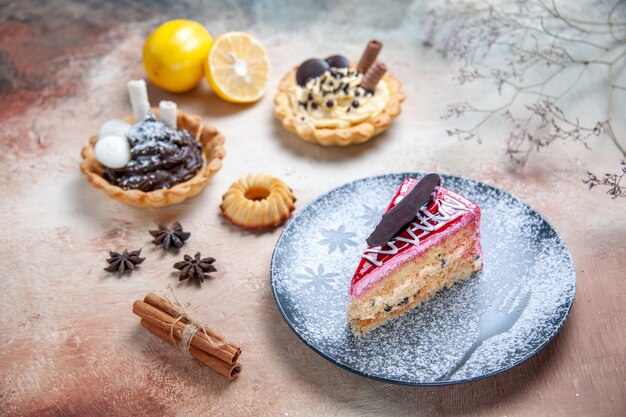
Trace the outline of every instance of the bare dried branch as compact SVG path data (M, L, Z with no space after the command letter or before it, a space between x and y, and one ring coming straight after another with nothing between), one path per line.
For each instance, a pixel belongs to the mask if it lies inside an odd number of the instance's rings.
M509 96L503 104L490 109L484 109L467 102L451 103L442 119L458 119L471 113L484 114L471 128L450 128L447 133L460 139L483 141L482 128L497 115L510 126L505 151L514 162L523 166L533 152L538 152L556 141L581 144L589 150L589 138L605 135L613 142L622 157L626 157L626 151L618 139L611 122L614 115L614 102L616 91L626 91L626 87L616 81L614 75L626 69L626 18L626 2L619 0L607 11L604 20L566 14L554 0L534 0L524 1L506 0L493 3L489 0L481 1L461 0L431 9L423 17L427 45L433 45L446 56L459 60L463 64L453 78L462 85L481 80L493 81L499 94ZM588 125L582 124L578 117L567 114L558 102L574 92L583 78L606 85L608 93L606 117ZM625 196L619 182L624 175L623 159L621 174L606 174L602 177L589 173L584 182L591 188L598 186L609 186L608 194L615 198ZM561 79L562 72L573 68L579 69L574 79L559 92L549 92L552 80ZM591 66L608 68L606 79L598 79L598 71L586 71Z

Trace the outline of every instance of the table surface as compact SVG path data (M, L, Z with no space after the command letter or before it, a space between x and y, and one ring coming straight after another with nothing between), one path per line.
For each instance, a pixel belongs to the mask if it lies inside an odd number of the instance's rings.
M450 123L440 119L446 104L474 91L459 88L452 78L451 63L422 45L417 6L406 0L384 8L373 2L329 2L299 7L296 3L218 1L203 5L122 0L101 3L63 1L52 3L29 1L0 5L0 220L3 281L0 302L6 307L0 315L0 414L49 416L152 415L203 415L360 416L364 415L581 416L618 416L626 412L626 218L623 200L612 200L600 191L587 191L581 180L586 169L602 172L614 170L619 155L608 139L594 141L591 152L580 146L556 144L534 156L523 170L515 169L504 152L504 142L493 136L481 144L450 139L445 132ZM282 178L293 188L299 209L332 187L367 175L416 170L465 175L494 185L520 197L543 214L568 243L577 270L577 296L568 321L554 340L530 360L504 374L470 384L427 388L399 386L366 379L332 365L303 344L284 322L272 298L269 277L270 258L281 228L266 232L246 232L232 226L219 214L221 195L234 180L249 172L265 172ZM138 209L117 203L89 185L78 169L80 149L104 121L129 112L125 82L144 76L140 52L144 37L160 22L176 17L192 17L204 23L213 34L242 29L262 40L273 64L268 94L256 105L232 105L217 98L205 83L192 92L175 96L150 86L151 102L172 98L186 111L199 114L225 134L228 154L222 169L200 195L178 206L161 209ZM339 52L358 57L366 41L375 36L384 42L383 58L394 75L402 80L407 97L402 114L386 133L362 146L327 149L302 141L282 128L273 115L273 95L281 75L305 58ZM173 283L180 297L191 302L197 314L243 347L241 377L231 383L144 331L131 311L132 302L149 292L162 290ZM171 266L181 255L164 254L149 243L148 229L178 220L193 234L182 252L215 256L219 272L202 286L179 284ZM120 278L102 271L109 250L142 249L147 259L133 275Z

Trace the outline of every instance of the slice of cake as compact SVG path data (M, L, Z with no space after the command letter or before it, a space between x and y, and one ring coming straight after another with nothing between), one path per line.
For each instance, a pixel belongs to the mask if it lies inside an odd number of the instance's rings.
M354 334L359 336L372 330L430 299L439 291L446 288L482 269L482 251L480 241L480 210L477 205L459 194L437 185L427 190L426 198L409 214L416 213L412 220L400 220L398 232L391 232L386 243L366 249L352 279L350 290L351 299L348 305L348 319ZM403 181L387 209L379 228L392 209L402 201L419 183L417 179L409 178Z

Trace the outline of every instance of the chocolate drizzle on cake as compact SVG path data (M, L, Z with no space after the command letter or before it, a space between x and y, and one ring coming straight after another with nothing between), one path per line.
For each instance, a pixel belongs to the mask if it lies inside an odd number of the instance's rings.
M172 129L156 119L152 113L148 113L143 121L133 125L127 135L130 143L131 159L125 167L117 169L105 168L103 175L110 183L118 186L125 190L135 189L146 192L158 189L166 189L192 178L203 165L202 146L189 131L183 129L179 130Z
M429 202L434 191L441 183L441 177L437 174L428 174L422 178L416 186L394 207L384 215L372 234L366 240L369 246L373 247L385 245L388 242L409 223L415 218L419 209Z

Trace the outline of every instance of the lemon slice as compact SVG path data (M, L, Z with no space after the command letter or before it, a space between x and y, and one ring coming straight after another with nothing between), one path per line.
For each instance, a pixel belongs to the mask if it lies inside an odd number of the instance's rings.
M247 103L259 100L266 91L270 69L270 63L265 49L260 42L245 32L230 32L221 35L216 38L205 62L205 74L215 93L225 100L237 103Z

